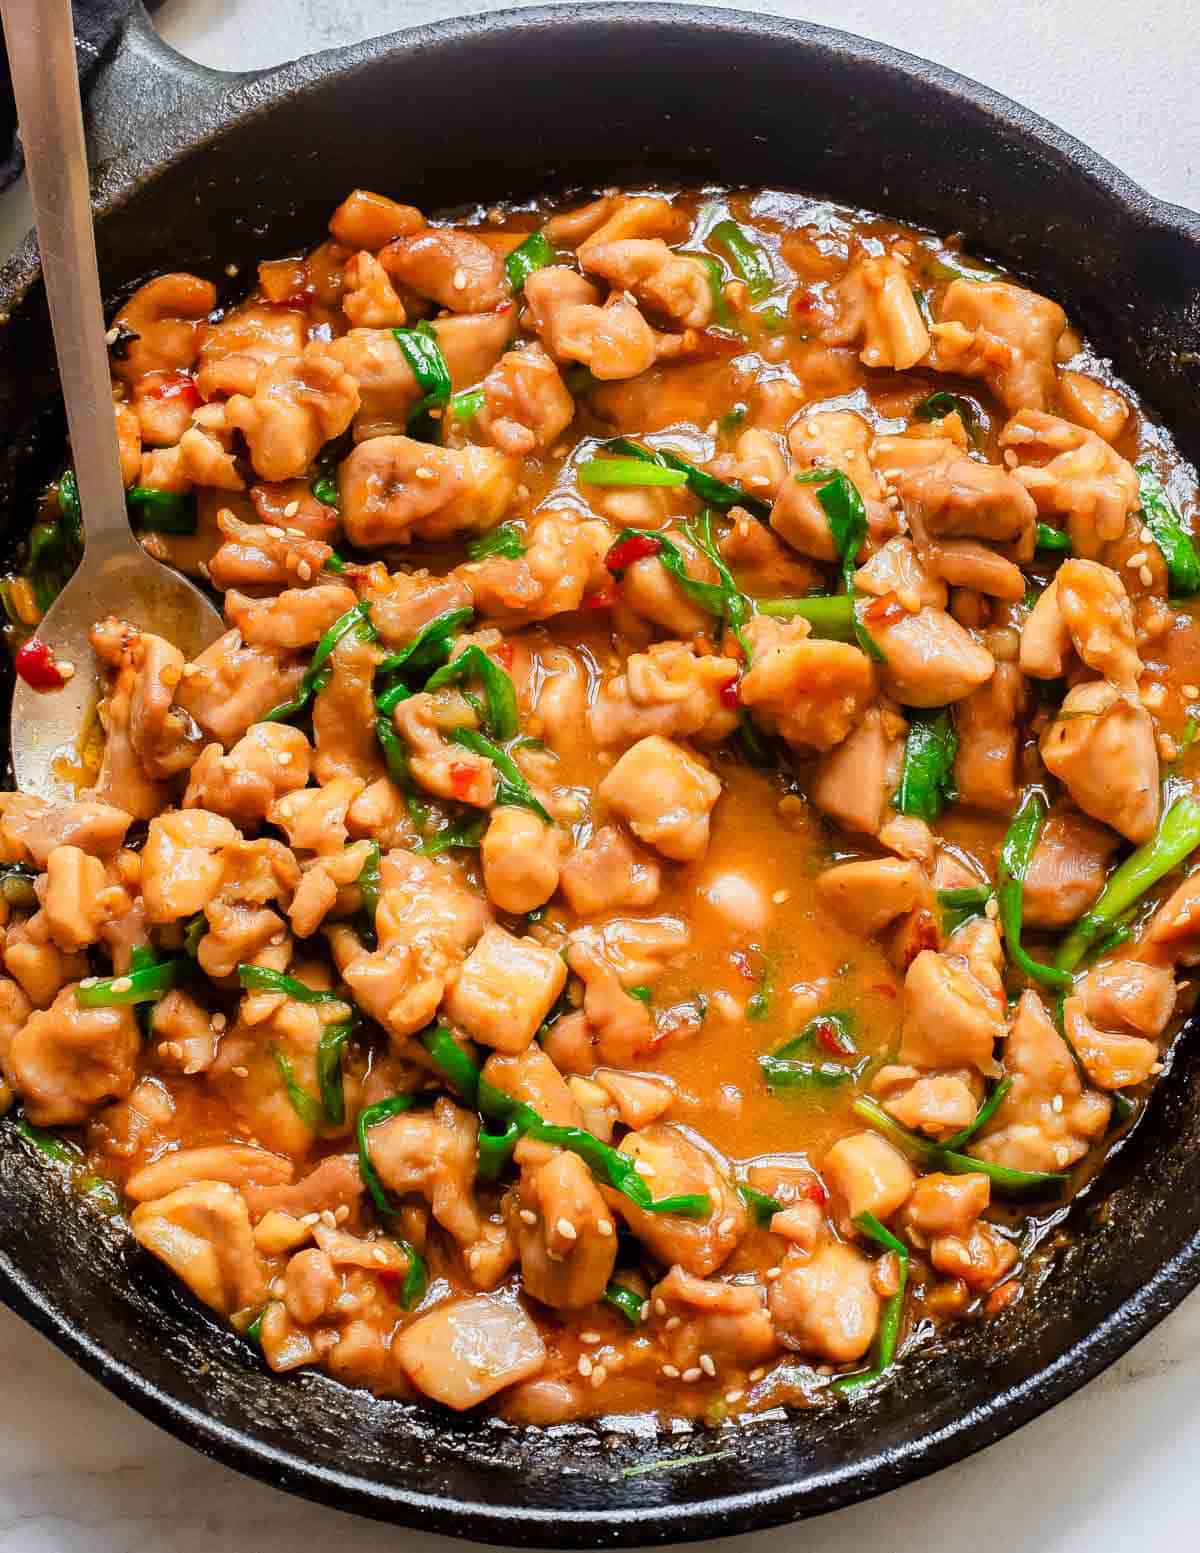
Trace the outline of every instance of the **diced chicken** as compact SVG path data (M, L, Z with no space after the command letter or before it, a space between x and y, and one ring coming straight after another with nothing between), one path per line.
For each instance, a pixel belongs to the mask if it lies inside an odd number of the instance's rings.
M10 1041L3 1070L8 1083L23 1099L26 1118L35 1126L69 1125L85 1121L101 1101L124 1098L133 1087L140 1046L139 1032L131 1007L84 1008L77 1003L75 985L68 985L59 992L50 1008L35 1010Z
M659 1122L627 1135L620 1143L620 1152L650 1168L643 1176L654 1198L701 1193L709 1195L710 1211L701 1219L652 1212L637 1206L628 1197L614 1195L610 1200L626 1220L631 1230L657 1260L668 1266L677 1264L697 1277L707 1277L727 1260L749 1229L748 1212L729 1175L728 1167L691 1141L686 1134L672 1124Z
M1052 811L1044 826L1026 874L1023 896L1023 917L1030 928L1062 929L1076 921L1094 904L1104 886L1108 862L1119 841L1108 828L1068 809Z
M253 397L235 393L226 404L226 423L244 432L255 471L265 480L276 481L301 476L326 442L344 433L360 406L357 384L337 361L315 344L298 357L285 357L259 371Z
M641 740L621 756L597 789L597 796L612 812L626 820L636 837L673 861L693 861L707 851L711 813L722 791L720 779L696 756L669 739L653 735Z
M1153 719L1135 695L1123 693L1101 680L1078 685L1067 693L1056 719L1044 731L1039 745L1045 766L1064 783L1078 807L1138 845L1149 839L1157 826L1160 809L1159 763Z
M394 726L411 751L409 765L413 778L425 790L438 796L481 808L490 808L496 797L496 775L494 765L487 757L446 741L443 735L443 705L429 692L421 692L397 705L393 715Z
M260 1306L266 1295L266 1277L254 1243L245 1201L234 1187L222 1181L204 1181L178 1189L155 1201L141 1203L130 1215L130 1229L139 1243L166 1264L205 1304L225 1316Z
M212 283L187 273L172 273L158 276L140 288L116 314L114 325L132 333L135 338L128 340L122 357L111 362L115 375L130 383L153 371L189 369L195 362L200 328L205 317L216 306L216 291Z
M224 816L240 826L248 826L265 819L268 810L280 797L306 787L310 775L312 750L303 732L284 723L255 723L226 756L219 742L206 746L190 773L182 807L200 809Z
M205 909L218 893L224 876L223 848L241 840L237 829L227 818L196 808L156 816L151 822L142 854L141 882L146 920L152 923L165 923L187 917Z
M752 664L739 684L740 699L761 726L798 748L828 750L846 738L875 696L875 673L865 653L847 643L809 639L807 621L780 622L758 615L745 630L753 652Z
M474 1115L443 1097L436 1101L432 1112L406 1112L381 1121L367 1133L370 1158L382 1184L398 1196L414 1192L427 1199L436 1221L461 1244L468 1245L479 1239L482 1232L481 1216L473 1191L478 1123Z
M959 703L954 716L958 747L955 764L955 781L961 803L1005 815L1014 809L1017 796L1019 731L1025 702L1024 679L1016 664L999 662L991 679Z
M355 1208L364 1191L355 1155L329 1155L298 1181L291 1184L248 1184L242 1189L252 1217L256 1222L272 1213L285 1214L295 1219L328 1208L335 1213L339 1207Z
M490 900L502 910L519 915L535 910L547 903L560 882L559 860L567 838L529 810L514 806L502 806L494 809L480 848L485 887Z
M991 1185L989 1177L982 1173L952 1175L937 1172L918 1178L904 1213L905 1224L927 1241L943 1236L967 1237L978 1219L989 1205Z
M850 1221L866 1212L884 1221L903 1206L912 1191L916 1177L906 1157L876 1132L861 1132L841 1138L827 1152L822 1169L823 1176Z
M567 216L552 218L545 230L551 241L577 242L580 262L586 267L591 250L600 245L633 238L642 239L658 238L673 242L681 241L688 229L688 221L684 212L661 196L617 196L595 202ZM590 231L574 236L555 235L568 230L568 223L573 223L576 234L593 221Z
M993 1053L995 1042L1004 1035L1004 997L978 978L963 952L953 952L957 940L952 940L950 952L924 950L916 956L907 972L904 991L904 1013L898 1062L933 1070L969 1066L988 1076L999 1072Z
M545 619L580 608L595 565L595 552L586 528L570 513L549 512L532 526L524 553L516 558L496 555L460 567L456 575L470 592L480 617L505 624Z
M267 813L268 823L283 828L293 849L323 854L342 849L348 838L346 826L347 811L365 787L360 778L334 778L322 788L311 788L287 793L271 805Z
M406 321L405 308L384 268L372 254L364 250L355 254L345 266L345 289L341 301L342 310L353 327L368 329L387 329L404 325Z
M328 661L330 679L314 701L312 717L316 752L312 767L318 783L326 784L338 778L357 778L366 785L384 775L384 767L375 733L376 711L373 694L373 678L382 653L373 643L363 641L351 630L339 640Z
M110 884L104 865L75 846L59 846L49 856L42 907L47 932L57 947L69 954L99 941L104 924L125 914L130 908L129 897L119 884Z
M571 910L580 916L592 916L627 907L644 908L653 905L659 894L661 872L658 864L634 846L616 826L605 826L595 832L587 844L576 849L561 867L560 886Z
M1009 411L1044 409L1055 389L1055 348L1066 326L1065 314L1055 302L1023 288L1004 282L976 282L956 278L945 291L939 321L933 328L934 345L929 364L936 370L969 377L982 377Z
M15 921L9 927L4 939L3 958L5 967L31 1002L39 1008L48 1007L65 984L87 974L88 962L84 953L68 953L59 949L50 936L50 927L44 911L39 911L24 921Z
M422 231L396 237L379 252L379 261L385 271L419 294L430 298L453 313L478 313L494 311L507 298L503 262L495 250L470 232L442 227L428 227Z
M1071 633L1058 602L1057 578L1040 593L1021 628L1019 663L1022 673L1037 678L1055 679L1063 676L1072 644Z
M777 1336L784 1345L827 1363L841 1364L860 1359L867 1353L878 1327L882 1303L872 1284L872 1264L857 1248L831 1241L820 1246L811 1256L789 1253L779 1277L771 1283L767 1302Z
M1054 586L1056 605L1080 658L1098 673L1120 688L1135 687L1143 668L1137 649L1133 610L1123 582L1116 572L1095 562L1070 557L1059 567Z
M679 581L671 575L656 556L647 556L632 563L620 578L620 609L677 637L685 640L711 628L711 616L690 598ZM698 582L716 582L716 571L711 562L698 548L676 530L668 537L682 557L687 575ZM661 518L647 514L635 517L624 509L625 498L634 497L654 501L662 492L624 491L617 490L604 505L609 514L615 518L614 501L619 498L624 505L618 521L642 527L659 527Z
M243 643L237 630L225 633L196 658L176 690L176 703L194 719L206 737L229 749L269 711L293 698L304 672L304 664L292 655Z
M458 979L448 991L442 1008L450 1020L474 1039L501 1052L516 1053L527 1047L562 991L566 978L566 966L558 953L529 939L519 939L495 925L487 928L463 966Z
M492 1054L483 1067L483 1078L505 1094L530 1104L542 1118L556 1125L583 1126L583 1114L561 1073L546 1053L536 1043L517 1055ZM529 1149L542 1150L547 1146L524 1140L518 1145L518 1162L529 1155Z
M818 885L823 901L851 929L867 937L873 937L902 915L919 908L928 909L932 903L932 891L925 873L917 863L896 858L851 861L827 869L819 876Z
M878 835L884 822L887 802L898 783L903 752L902 722L877 706L867 709L847 738L819 758L809 795L814 805L844 828L870 835Z
M343 519L349 542L367 549L407 542L413 533L424 539L445 539L457 533L478 531L494 527L512 499L516 482L514 460L492 449L470 446L455 450L437 447L402 436L380 436L360 443L342 464L339 478Z
M1180 884L1153 916L1143 938L1139 952L1149 963L1194 965L1200 960L1200 873L1193 873Z
M315 645L326 630L358 602L355 592L343 583L327 582L308 588L288 589L273 597L256 599L230 589L224 600L226 619L238 630L247 644L289 650Z
M232 976L240 963L260 963L260 957L267 953L273 958L277 956L282 963L271 968L280 969L287 964L290 952L290 940L285 924L274 911L238 902L230 902L217 898L205 910L209 928L197 946L197 959L201 969L211 978L217 980Z
M712 288L707 270L702 261L694 257L674 253L665 242L657 238L629 238L615 241L589 240L580 256L585 269L607 281L617 291L628 291L642 304L680 326L704 329L711 320L713 308Z
M571 970L584 982L583 1022L582 1038L588 1043L582 1071L589 1071L596 1059L619 1066L627 1066L648 1050L654 1041L655 1029L653 1020L645 1004L627 991L615 967L603 951L603 946L584 934L577 934L566 952ZM562 1047L565 1032L556 1032L555 1051Z
M875 614L875 605L864 611L864 624L887 660L878 666L879 680L888 694L903 705L921 708L941 706L964 699L990 679L995 670L995 658L950 615L939 609L924 607L914 614L890 607Z
M975 1119L983 1084L975 1070L922 1075L918 1069L891 1064L877 1074L872 1087L889 1113L904 1125L936 1139L943 1139L966 1128Z
M669 1110L675 1098L673 1089L666 1083L652 1078L611 1069L600 1068L593 1073L594 1080L610 1097L617 1109L618 1119L623 1125L635 1130L641 1129L656 1121Z
M425 1394L455 1411L464 1411L483 1402L508 1387L539 1373L546 1363L546 1348L537 1328L519 1305L483 1295L445 1301L404 1329L395 1341L395 1353L414 1384Z
M1104 545L1119 539L1125 527L1127 515L1139 506L1139 482L1134 468L1096 434L1038 409L1026 409L1007 424L999 438L1001 449L1012 449L1020 462L1012 473L1025 485L1042 515L1065 518L1075 556L1096 559Z
M375 253L393 239L420 231L426 224L420 210L367 190L355 189L337 208L330 219L329 230L336 242L352 249L365 249Z
M122 401L117 401L114 406L119 456L123 483L127 487L136 484L140 475L142 456L141 431L138 417L130 405Z
M1174 1013L1177 993L1175 980L1170 970L1131 959L1102 963L1089 972L1077 986L1087 1018L1101 1029L1127 1031L1152 1038L1160 1037Z
M475 418L482 434L503 453L526 455L553 445L570 424L575 412L574 402L554 363L540 346L533 344L520 351L509 351L484 379L484 405Z
M874 369L890 367L903 372L917 364L930 350L930 337L917 304L907 264L894 255L861 257L854 262L835 289L838 301L838 322L835 330L826 332L825 338L833 342L861 344L860 361Z
M560 266L548 266L529 275L523 291L533 326L551 357L558 361L578 361L589 367L595 377L605 382L636 377L653 365L657 355L655 334L638 309L625 299L623 292L614 292L605 306L597 306L599 294L596 288L574 271Z
M124 1194L136 1203L152 1201L180 1188L202 1182L220 1181L239 1188L251 1184L267 1187L290 1184L295 1170L290 1160L261 1148L239 1144L221 1144L174 1150L166 1153L133 1173L126 1181Z
M215 1061L219 1044L219 1033L213 1029L209 1012L182 988L172 988L150 1008L150 1036L157 1044L154 1049L155 1060L162 1069L188 1076L208 1071Z
M354 423L354 439L360 442L379 436L402 433L421 392L405 351L390 328L355 328L327 345L326 354L340 365L358 386L359 408Z
M1068 419L1102 437L1106 442L1115 443L1126 425L1130 412L1128 403L1121 393L1086 374L1073 371L1061 371L1058 376L1058 392L1059 404Z
M384 645L392 649L398 649L408 645L425 625L442 615L472 605L470 589L456 577L434 578L423 572L410 575L398 573L391 578L391 592L369 595L371 604L371 622Z
M1091 1082L1103 1092L1139 1085L1147 1079L1158 1060L1159 1052L1156 1043L1141 1036L1098 1029L1087 1013L1083 997L1073 996L1066 999L1063 1006L1063 1025L1065 1034Z
M1013 1085L978 1139L968 1146L968 1153L995 1163L1030 1171L1062 1171L1079 1160L1107 1128L1112 1102L1093 1091L1084 1089L1071 1054L1035 991L1022 994L1005 1049L1005 1069Z
M1037 507L1020 480L1001 467L981 463L953 450L933 464L906 472L897 483L918 549L926 565L943 576L936 542L973 538L1011 546L1014 558L1027 561L1033 557ZM945 554L953 555L949 545Z
M305 585L320 577L326 562L332 554L332 546L322 541L306 537L299 527L292 533L275 524L242 522L228 507L217 511L216 522L224 541L207 562L209 577L214 587L222 591L247 587L270 589Z
M209 401L218 400L235 393L253 396L260 370L286 357L298 357L304 348L306 333L303 317L296 311L249 302L231 311L215 324L204 327L200 346L197 385L203 398Z
M551 1158L523 1169L518 1193L511 1201L510 1222L520 1255L522 1280L527 1293L553 1309L578 1310L601 1299L615 1264L618 1242L613 1218L585 1163L576 1155L559 1150Z
M944 611L949 600L946 584L926 570L910 538L897 536L886 540L854 574L854 584L857 590L877 598L894 596L909 613L916 613L923 605Z
M686 643L669 641L652 644L644 653L632 653L626 660L624 672L606 681L587 714L592 736L602 746L628 744L652 734L670 738L696 737L702 743L719 742L737 727L737 708L728 706L726 693L738 676L737 663L729 657L698 654Z
M665 1324L663 1330L672 1362L681 1372L696 1365L701 1355L706 1353L714 1362L753 1366L769 1358L777 1350L777 1342L761 1286L697 1278L676 1264L654 1288L650 1296L656 1313L666 1307L665 1323L675 1321L668 1334Z
M895 532L895 517L882 500L882 488L868 457L872 436L870 425L853 410L819 412L801 417L790 427L788 439L797 475L825 469L841 470L850 478L865 503L872 536L878 539ZM796 551L828 563L839 557L828 519L817 494L819 487L798 477L782 481L770 515L770 527Z

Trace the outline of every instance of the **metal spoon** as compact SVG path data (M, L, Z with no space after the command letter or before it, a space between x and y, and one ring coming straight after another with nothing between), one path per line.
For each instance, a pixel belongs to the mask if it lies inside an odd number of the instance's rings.
M12 754L19 789L38 796L76 796L76 789L54 767L77 763L76 743L92 719L102 689L87 633L96 621L112 614L171 640L191 659L220 634L224 626L216 609L192 583L147 555L130 530L120 469L90 199L70 0L0 0L14 91L33 204L83 518L86 549L79 568L48 611L37 631L57 662L70 662L75 671L61 690L39 693L18 679L12 703Z

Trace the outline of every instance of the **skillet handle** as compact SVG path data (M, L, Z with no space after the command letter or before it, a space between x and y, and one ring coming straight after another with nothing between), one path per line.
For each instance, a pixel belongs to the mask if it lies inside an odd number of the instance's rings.
M94 185L102 186L107 165L132 158L149 169L166 159L177 145L201 137L210 121L215 128L218 107L236 90L271 72L267 71L225 72L197 64L176 51L159 37L141 0L137 0L114 47L94 72L84 118Z

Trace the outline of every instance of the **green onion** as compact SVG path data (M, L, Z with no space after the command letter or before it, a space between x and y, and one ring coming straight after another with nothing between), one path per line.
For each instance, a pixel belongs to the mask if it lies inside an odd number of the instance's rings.
M1047 809L1044 797L1036 790L1030 790L1023 799L1005 835L999 853L996 892L1007 957L1019 967L1027 977L1051 988L1066 989L1072 985L1071 976L1061 969L1033 960L1021 946L1024 882L1045 821Z
M453 396L449 406L451 416L456 420L467 421L475 417L484 405L486 397L484 390L478 389L462 392Z
M78 490L77 479L74 469L68 468L59 480L57 491L57 502L61 519L67 535L72 544L82 549L84 542L81 505Z
M126 498L128 510L133 521L145 530L180 535L195 534L197 526L197 505L194 491L178 492L138 486L128 489Z
M295 696L292 701L278 705L264 714L262 721L282 721L302 711L323 686L322 673L338 643L351 631L357 631L364 640L373 640L377 634L369 619L371 604L370 600L359 602L337 619L319 639L308 668L301 680Z
M407 747L386 715L376 718L375 732L384 756L386 770L390 779L404 795L411 820L418 830L423 831L427 828L431 815L431 808L419 797L415 780L412 775Z
M649 986L641 985L637 985L625 989L628 995L647 1006L651 1005L652 999L652 991Z
M979 1173L988 1176L998 1195L1015 1198L1052 1196L1059 1193L1069 1179L1065 1173L1028 1172L1000 1165L946 1148L910 1131L899 1124L873 1099L861 1095L853 1101L851 1108L858 1117L877 1130L904 1152L928 1169L951 1174Z
M387 655L377 667L377 674L388 674L401 669L412 671L437 667L449 657L451 640L456 632L474 617L474 609L468 605L443 612L425 624L405 647Z
M611 1280L607 1285L602 1298L602 1302L626 1320L631 1327L637 1327L641 1322L641 1312L646 1303L645 1299L634 1290Z
M749 648L741 634L742 628L751 616L752 606L747 598L741 594L712 541L710 521L705 513L703 528L699 530L685 526L684 533L716 566L721 581L712 583L690 577L683 554L673 542L661 532L626 527L620 532L606 555L606 567L619 579L624 573L621 551L632 540L641 540L654 545L652 554L677 583L690 600L733 631L748 662L750 657Z
M515 1122L510 1121L501 1133L493 1133L481 1124L477 1139L476 1175L478 1179L487 1182L496 1182L510 1163L515 1147L521 1136L520 1130Z
M76 989L76 999L78 1006L87 1008L124 1006L156 1001L175 985L189 968L189 962L180 956L157 964L133 970L128 975L96 981L89 985L79 984Z
M516 523L506 522L466 544L466 555L470 561L478 561L491 556L501 556L508 559L519 559L525 552L524 534Z
M6 905L13 909L37 911L38 903L34 883L37 876L30 870L21 865L11 865L0 868L0 893Z
M943 936L949 937L965 922L985 913L988 902L994 893L990 885L981 885L937 890L936 898L940 911Z
M987 283L1002 280L1002 272L980 264L976 261L967 262L949 250L945 250L930 261L930 269L937 278L945 280L963 279L979 283Z
M438 342L435 327L426 321L422 321L413 328L393 328L392 333L404 355L421 392L421 396L409 412L408 419L410 425L431 409L444 407L451 398L452 385L450 372Z
M480 847L489 822L489 816L484 812L464 815L420 841L413 850L423 856L435 856L452 849L472 850Z
M997 1111L1012 1087L1012 1078L1006 1075L997 1084L979 1109L973 1121L967 1126L943 1141L941 1146L946 1149L959 1150L977 1135Z
M238 978L243 989L253 992L278 993L305 1004L347 1003L347 999L334 991L314 989L284 973L247 963L237 965Z
M586 461L579 466L577 473L580 482L603 487L682 487L687 485L687 476L681 471L669 469L652 462L644 462L631 458L611 457Z
M742 227L733 219L726 219L714 225L708 237L723 249L737 275L746 285L753 301L764 301L775 288L775 276L769 255L763 247Z
M460 727L452 730L450 737L452 741L480 756L491 760L497 771L496 805L524 807L535 813L548 824L553 824L552 818L534 794L529 784L509 755L495 743L475 730Z
M1062 972L1074 971L1099 936L1161 879L1181 864L1200 843L1200 805L1190 797L1180 795L1162 816L1156 836L1128 856L1112 874L1095 905L1076 924L1061 946L1055 958L1055 964Z
M340 493L338 485L335 479L328 475L321 475L312 481L310 490L320 503L336 510L340 508ZM343 568L330 566L327 560L326 567L331 570L339 570Z
M784 1204L775 1198L748 1185L739 1184L737 1189L743 1200L750 1209L758 1227L768 1227L776 1213L784 1211Z
M934 711L910 711L900 782L891 802L899 814L918 817L932 823L940 816L944 801L954 801L954 765L958 744L949 708L941 708Z
M189 918L184 931L184 949L189 958L196 960L198 953L199 943L208 931L209 927L205 914L201 911Z
M712 324L718 328L729 328L732 322L730 310L724 296L725 275L720 261L711 255L695 252L681 251L681 257L694 259L704 266L707 276L712 304Z
M868 521L865 506L856 486L842 470L815 469L792 476L798 484L817 486L816 495L827 519L845 582L847 593L853 593L853 576L857 568L857 558L868 533Z
M499 740L506 741L516 736L519 731L519 721L516 694L512 679L478 644L471 644L432 675L424 688L431 693L447 685L460 685L466 680L477 678L482 682L487 709L486 728L489 734Z
M802 618L808 621L815 637L850 642L856 642L856 601L846 594L760 600L756 601L757 612L775 618Z
M263 1320L271 1302L267 1304L258 1313L251 1323L246 1327L245 1336L249 1340L261 1348Z
M375 922L380 896L380 847L378 841L372 841L369 846L368 854L357 879L361 900L359 935L365 947L371 951L376 947L377 941Z
M415 1248L408 1240L398 1236L393 1236L394 1243L407 1255L409 1265L401 1285L399 1302L403 1310L412 1310L421 1302L427 1290L429 1280L427 1264Z
M770 516L771 502L751 494L741 487L713 476L679 455L665 449L651 451L627 438L619 437L603 443L602 452L657 465L684 475L689 489L706 506L725 512L736 506L742 507L756 517L764 519Z
M389 1217L396 1211L388 1197L371 1162L367 1135L372 1126L412 1108L415 1098L408 1094L398 1094L370 1105L359 1113L356 1123L356 1137L360 1175L380 1215Z
M952 414L957 413L972 441L976 441L977 421L975 409L966 399L942 389L931 394L914 408L913 414L916 419L927 422L944 419Z
M477 1107L481 1072L455 1040L447 1027L437 1025L423 1033L419 1039L438 1071L471 1107Z
M1186 597L1200 592L1200 561L1192 537L1184 527L1181 516L1150 466L1144 463L1135 466L1138 474L1142 516L1166 562L1172 595Z
M76 562L70 551L65 528L59 522L38 522L30 532L27 571L37 604L43 614L50 608L74 570Z
M21 1118L15 1124L16 1130L20 1136L57 1164L73 1167L77 1166L82 1162L83 1152L78 1146Z
M1038 522L1036 526L1036 549L1054 553L1071 553L1073 548L1069 535L1043 522Z
M324 1120L332 1126L341 1126L345 1119L345 1101L341 1060L343 1051L353 1031L353 1021L325 1025L319 1041L316 1060L316 1070Z
M531 234L516 248L505 257L504 268L509 285L514 295L519 294L530 274L537 270L554 264L556 256L553 246L543 233L539 231Z
M858 1075L857 1069L833 1062L813 1062L782 1057L777 1054L768 1054L759 1056L758 1061L769 1090L810 1090L831 1088L855 1080Z
M315 1131L320 1124L322 1112L319 1104L296 1079L289 1058L276 1046L272 1043L268 1049L277 1069L293 1111L305 1126Z
M843 1394L878 1380L887 1370L894 1360L902 1325L909 1270L909 1249L872 1214L865 1213L855 1217L853 1223L860 1233L897 1257L899 1264L898 1290L885 1303L876 1339L873 1362L867 1371L843 1377L833 1382L831 1389Z

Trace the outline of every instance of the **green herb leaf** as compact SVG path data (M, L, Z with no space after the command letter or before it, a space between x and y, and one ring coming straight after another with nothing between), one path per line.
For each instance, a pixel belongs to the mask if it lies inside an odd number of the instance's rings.
M1024 881L1046 818L1046 801L1039 791L1031 790L1024 797L1004 837L999 854L996 891L1006 956L1030 978L1048 987L1066 989L1072 985L1071 976L1061 969L1033 960L1021 946Z
M345 1119L345 1102L342 1069L342 1053L353 1032L353 1020L324 1026L319 1042L316 1060L316 1068L322 1111L325 1121L333 1126L341 1126Z
M524 534L516 523L506 522L466 544L466 554L469 560L478 561L491 556L501 556L508 559L519 559L525 552Z
M471 644L432 675L425 685L426 691L433 692L448 685L460 685L466 680L477 679L482 683L486 704L486 727L489 734L502 742L514 738L520 730L516 694L512 679L478 644Z
M601 1301L625 1319L632 1328L641 1324L641 1312L646 1302L644 1298L634 1290L611 1280L607 1285Z
M408 421L409 427L430 409L444 407L451 398L452 385L450 372L438 342L435 327L423 320L413 328L394 328L392 332L403 353L421 392L421 396L409 412Z
M435 856L452 849L470 850L480 848L489 823L489 816L485 813L469 813L462 816L434 833L423 838L413 850L423 856Z
M296 1001L306 1004L349 1003L346 998L334 991L310 988L299 980L284 973L247 963L237 965L237 974L241 985L246 991L282 994Z
M958 744L949 708L924 711L916 710L910 712L900 783L893 797L893 805L899 814L918 817L930 823L936 821L942 811L943 803L951 798L954 790L954 765Z
M1043 522L1036 524L1036 548L1043 551L1055 553L1068 554L1072 552L1072 545L1069 535Z
M507 280L514 295L520 294L530 274L537 270L554 264L556 257L554 248L545 234L539 231L531 234L505 258L504 265Z
M371 600L360 602L344 613L319 639L308 668L301 680L295 696L292 701L278 705L264 714L262 721L282 721L303 711L327 681L323 673L336 646L350 631L358 631L364 640L374 640L377 634L369 619Z
M126 501L131 518L136 525L145 530L181 535L195 534L197 526L197 503L194 491L180 492L162 490L135 485L127 491Z
M315 1131L320 1125L322 1113L321 1107L296 1079L289 1059L276 1045L270 1044L269 1051L278 1071L292 1109L305 1126Z
M1172 596L1189 597L1200 592L1200 560L1192 537L1184 527L1181 516L1150 466L1144 463L1135 466L1139 477L1139 488L1143 522L1149 529L1167 565Z
M726 219L714 225L708 237L724 251L737 275L746 285L753 301L764 301L775 288L775 277L770 257L765 248L733 219Z
M898 1289L885 1303L875 1341L873 1362L867 1371L843 1377L833 1382L831 1389L843 1395L879 1379L893 1363L902 1325L910 1262L908 1248L872 1214L866 1213L854 1217L853 1223L859 1232L876 1243L885 1251L895 1255L899 1264Z
M459 727L451 731L450 737L452 741L480 756L491 760L497 771L496 805L525 807L535 813L548 824L553 824L552 818L534 794L529 784L509 754L476 730Z
M399 1094L369 1105L359 1113L356 1123L356 1138L360 1175L379 1213L388 1218L396 1211L381 1183L370 1158L368 1135L370 1129L386 1119L410 1109L414 1103L413 1095Z

